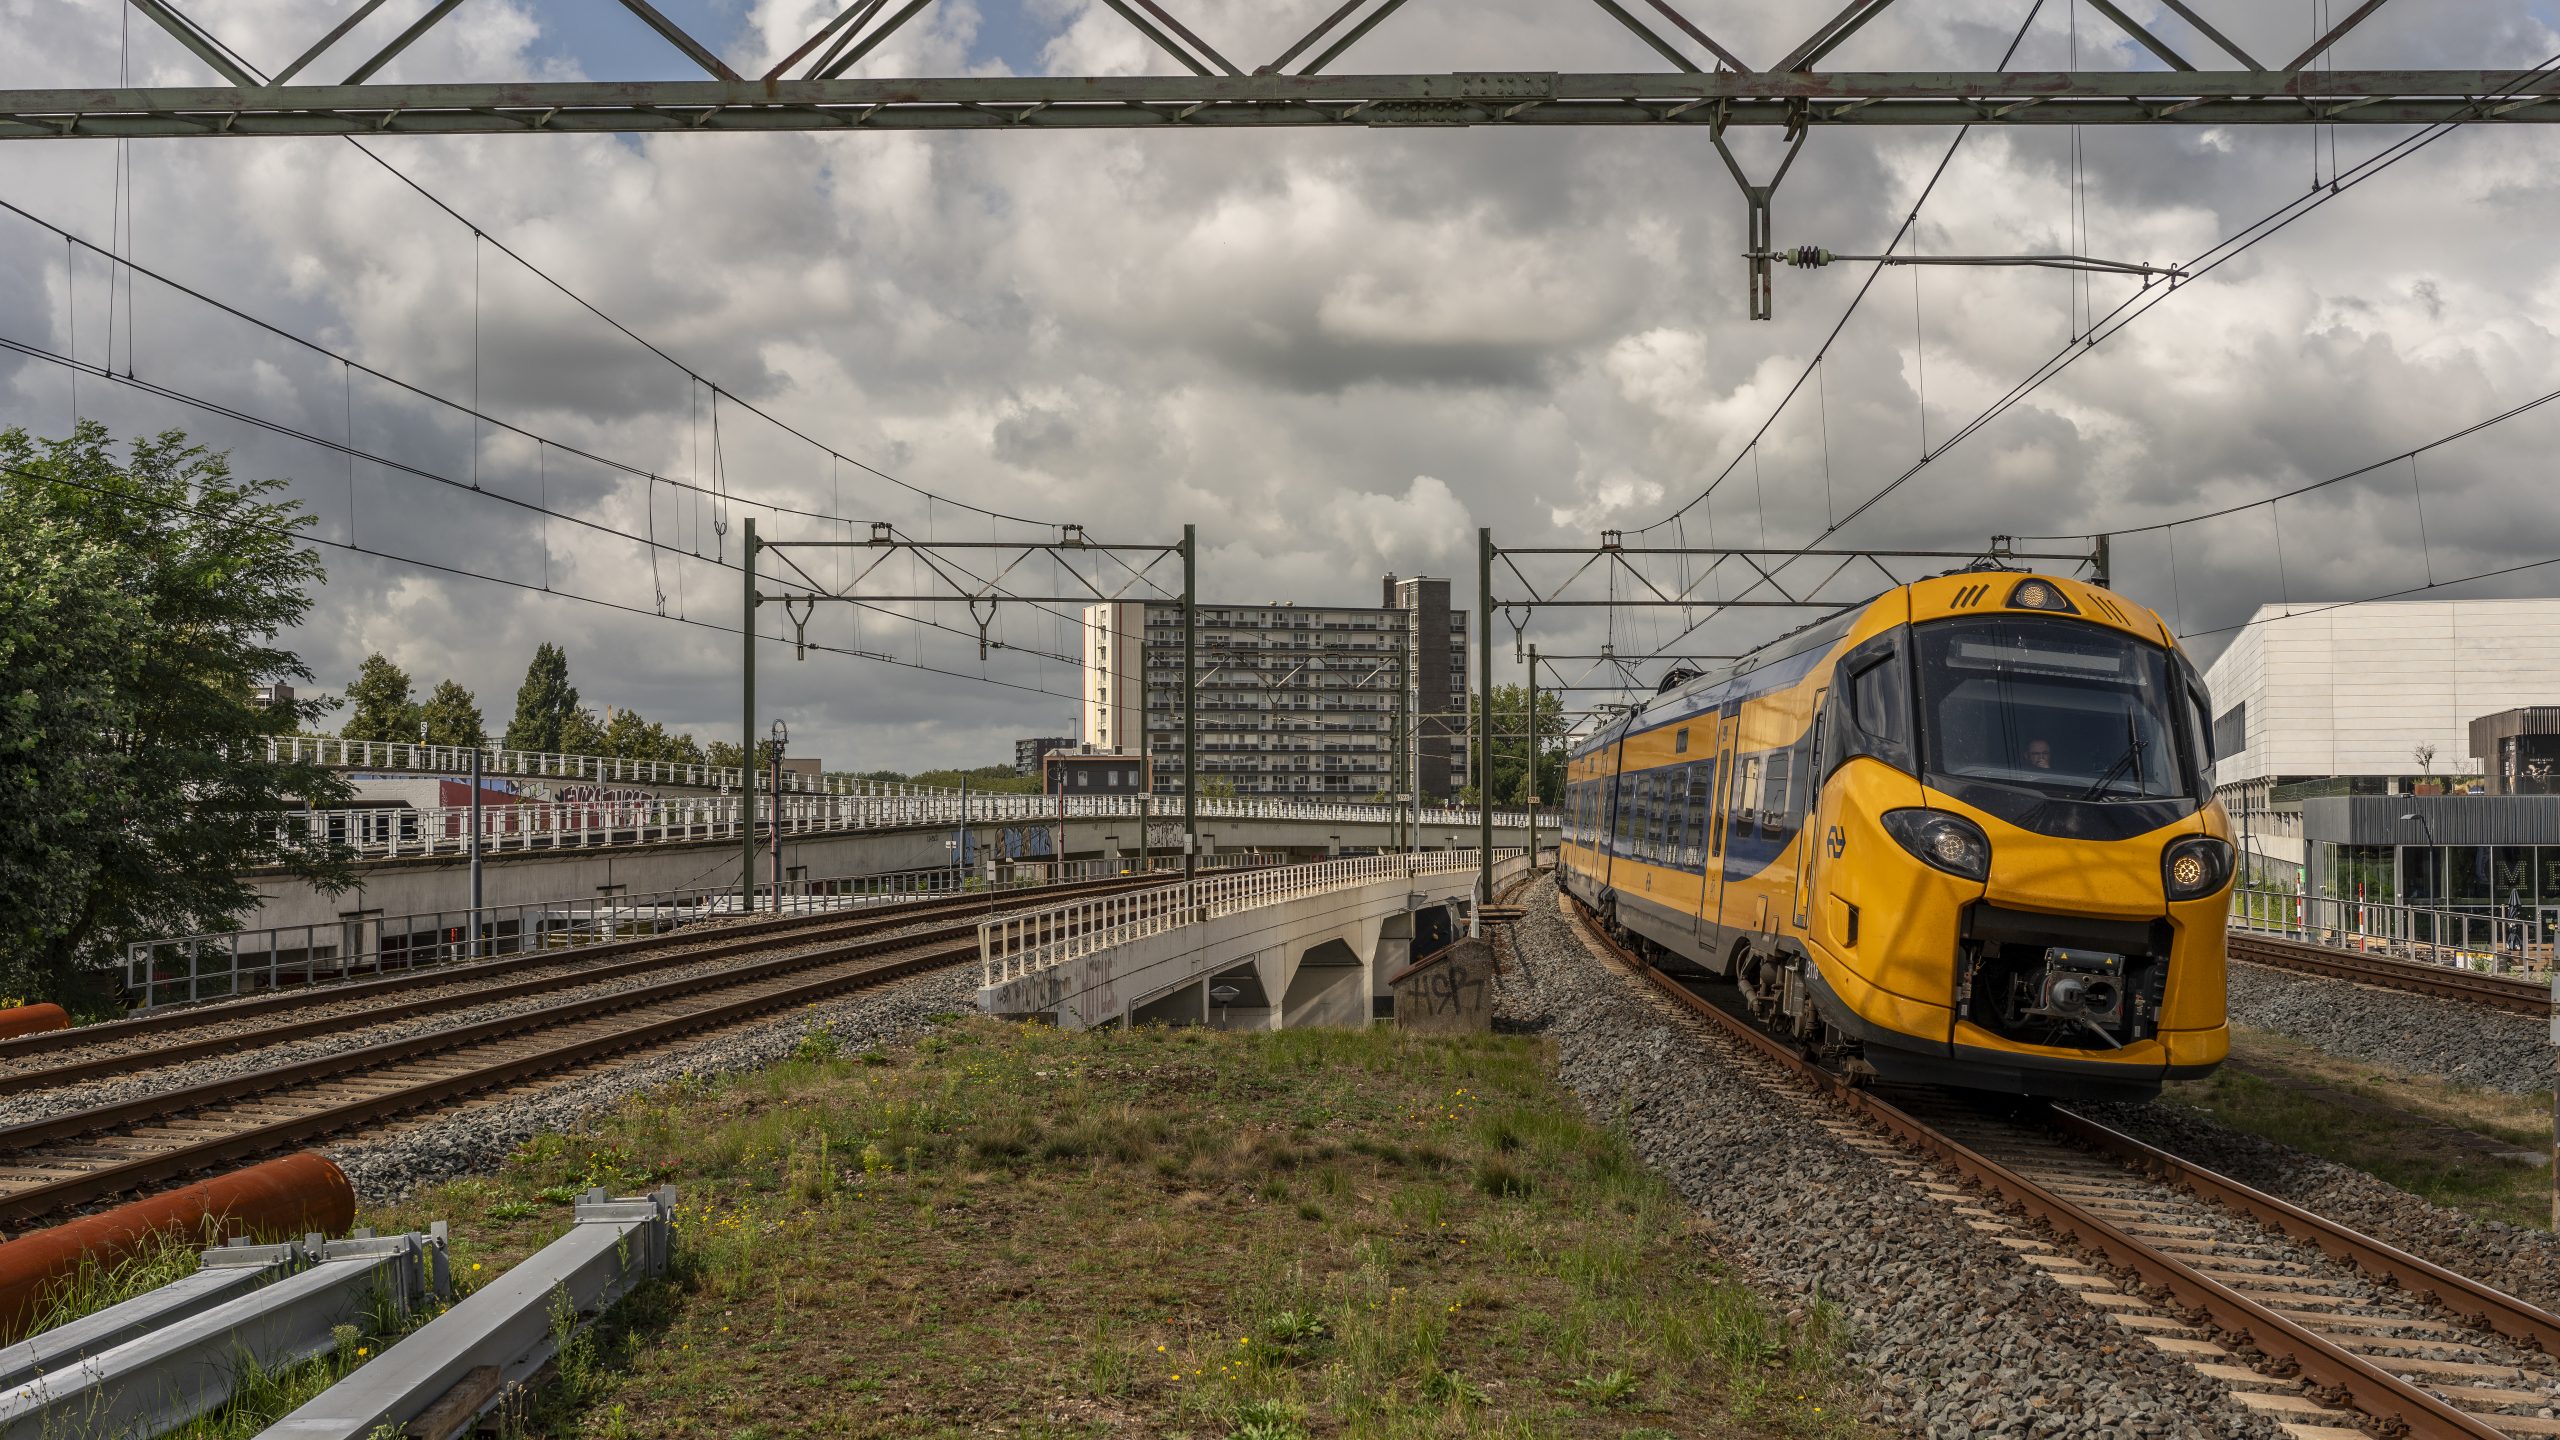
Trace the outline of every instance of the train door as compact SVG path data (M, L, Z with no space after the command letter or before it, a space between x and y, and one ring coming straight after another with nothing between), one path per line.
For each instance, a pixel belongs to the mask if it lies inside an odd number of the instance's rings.
M1624 756L1623 733L1603 749L1595 783L1599 790L1600 830L1594 840L1599 886L1602 891L1614 888L1616 859L1623 844L1626 819L1621 801L1625 782L1621 774Z
M1794 842L1798 850L1792 916L1795 929L1801 933L1808 929L1810 896L1813 885L1814 856L1821 837L1815 832L1820 808L1819 766L1824 737L1823 731L1827 709L1827 689L1816 690L1812 703L1812 719L1804 758L1796 767L1800 780L1801 801L1797 807Z
M1715 768L1714 805L1709 818L1709 841L1706 868L1708 875L1706 917L1714 938L1720 942L1724 926L1723 905L1727 885L1725 855L1732 804L1730 794L1739 727L1739 714L1723 714L1719 720Z

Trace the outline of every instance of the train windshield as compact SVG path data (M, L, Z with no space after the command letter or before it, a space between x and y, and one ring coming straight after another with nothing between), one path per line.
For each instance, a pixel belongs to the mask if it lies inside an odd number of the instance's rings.
M2043 617L2004 616L1934 622L1913 628L1918 650L1926 777L1933 783L1989 783L2037 792L2051 798L2092 802L2168 799L2191 792L2172 724L2168 652L2101 626Z

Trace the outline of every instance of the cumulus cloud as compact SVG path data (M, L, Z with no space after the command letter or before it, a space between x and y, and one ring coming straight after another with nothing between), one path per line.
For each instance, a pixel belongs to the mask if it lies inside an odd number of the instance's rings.
M734 727L735 639L654 616L735 624L741 522L798 539L863 534L872 519L948 540L1029 534L837 461L708 390L497 250L499 240L727 391L869 466L972 505L1141 541L1200 525L1210 598L1367 602L1384 570L1471 575L1475 525L1513 544L1570 544L1645 525L1726 478L1655 543L1805 543L1866 502L2052 356L2080 351L2067 370L1841 529L1837 542L1941 547L2130 525L2283 490L2384 457L2550 386L2560 312L2559 203L2548 140L2522 126L2459 133L2303 219L2094 347L2074 342L2137 286L2033 271L1887 271L1807 384L1797 379L1865 276L1861 266L1779 274L1776 324L1744 321L1742 204L1696 131L828 134L367 140L491 238L486 242L341 139L130 145L131 258L386 373L376 380L145 281L126 286L38 229L0 217L0 332L368 450L376 464L88 376L77 407L128 432L179 424L293 485L330 538L496 574L530 589L496 588L343 551L299 647L334 685L372 648L474 687L501 714L535 643L562 640L586 695L707 731ZM2117 549L2125 587L2207 631L2275 597L2343 596L2560 553L2545 496L2556 416L2543 415L2348 484ZM2166 263L2205 250L2401 132L2226 129L1974 131L1947 166L1906 247L1948 254L2068 250ZM764 692L830 763L904 766L1006 757L1010 738L1071 724L1073 672L1032 652L1074 646L1057 615L1005 606L998 650L873 613L829 611L810 637L1028 689L767 647ZM862 66L865 75L1001 73L1009 57L1059 73L1164 73L1171 63L1092 0L941 0ZM1353 69L1638 69L1660 62L1595 6L1415 0L1364 41ZM1778 192L1777 239L1861 253L1890 239L1947 150L1945 132L1819 130ZM202 82L202 67L112 0L0 0L0 86ZM582 73L569 9L488 0L458 10L390 73L416 80ZM2028 11L2025 0L1896 5L1828 62L1837 67L1987 68ZM2454 27L2386 7L2345 42L2340 66L2531 64L2560 45L2529 5ZM121 203L111 142L0 145L0 196L105 244ZM1316 22L1332 0L1183 0L1178 13L1248 69ZM264 67L279 66L336 13L324 0L196 0L190 11ZM833 11L816 0L752 0L708 32L741 69L771 64ZM2129 41L2048 5L2018 50L2022 68L2151 66ZM1551 651L1644 647L1694 616L1552 611L1530 629ZM1683 10L1756 64L1800 39L1797 7L1694 4ZM63 370L15 360L0 368L0 419L56 434L74 412ZM2263 58L2300 48L2300 13L2219 4L2229 34ZM1692 648L1748 644L1797 618L1753 610L1711 621ZM2155 4L2128 7L2206 66L2212 47ZM1735 132L1746 165L1767 174L1777 137ZM577 516L544 522L508 498Z

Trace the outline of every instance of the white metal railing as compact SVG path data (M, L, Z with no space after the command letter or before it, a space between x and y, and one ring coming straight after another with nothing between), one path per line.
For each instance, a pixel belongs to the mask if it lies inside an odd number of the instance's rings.
M1076 958L1199 921L1323 893L1420 875L1475 871L1480 863L1477 850L1451 850L1359 857L1272 868L1074 902L985 921L979 927L983 985L991 987L1027 976ZM1494 877L1497 885L1528 868L1525 854L1514 852L1497 858Z
M479 748L484 776L558 778L608 783L654 784L714 790L735 790L739 783L738 767L518 750L495 746ZM292 736L266 740L267 759L315 763L334 769L375 770L394 773L469 774L474 747L414 743L346 740L334 737ZM780 789L786 793L886 796L957 794L956 790L863 779L842 774L810 775L784 771ZM759 791L769 788L770 774L758 774Z
M2230 921L2232 927L2309 943L2443 965L2500 972L2516 968L2546 968L2552 963L2555 938L2552 928L2537 920L2481 911L2425 907L2293 894L2278 891L2234 888Z
M959 791L891 795L784 795L759 801L757 823L760 833L776 821L787 836L991 824L1041 825L1070 820L1144 818L1161 825L1182 817L1179 797L1044 795L970 792L964 809ZM737 839L741 797L733 795L658 796L624 800L522 802L481 806L481 848L484 855L553 848L642 845ZM287 847L342 847L364 860L467 855L471 847L471 807L388 806L287 812L274 821ZM1342 825L1388 825L1399 819L1395 807L1252 798L1202 799L1197 803L1202 821L1270 820ZM1480 823L1473 810L1427 809L1421 826L1467 839ZM1526 828L1526 812L1497 811L1494 825L1507 832Z
M687 924L742 914L736 885L700 886L644 894L594 895L505 905L463 906L396 916L362 914L321 922L132 942L125 953L125 994L134 1009L233 997L290 984L315 984L537 951L557 952L660 934ZM977 889L1001 891L1052 883L1075 883L1138 873L1134 859L992 862L966 871L950 868L786 881L778 900L770 884L755 886L754 914L805 914L897 904ZM1275 865L1270 855L1239 851L1210 859L1212 868L1241 869ZM1178 853L1152 857L1152 870L1179 873Z

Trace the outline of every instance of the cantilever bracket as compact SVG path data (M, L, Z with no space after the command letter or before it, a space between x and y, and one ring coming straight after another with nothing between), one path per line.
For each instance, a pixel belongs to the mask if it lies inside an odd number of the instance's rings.
M1743 194L1748 208L1749 245L1744 255L1749 264L1750 320L1763 321L1773 318L1772 287L1771 199L1803 145L1808 129L1795 128L1776 171L1765 185L1752 183L1720 132L1711 130L1711 140Z

